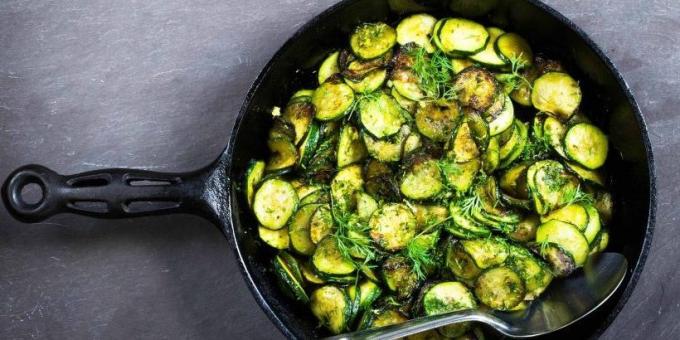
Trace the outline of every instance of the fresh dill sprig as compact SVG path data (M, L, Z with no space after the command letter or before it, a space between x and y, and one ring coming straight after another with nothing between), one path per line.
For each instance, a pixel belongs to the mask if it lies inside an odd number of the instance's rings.
M543 138L539 138L531 134L528 139L527 143L520 156L519 155L519 160L524 161L533 161L540 160L548 158L551 154L551 148L547 140Z
M475 194L465 197L460 200L460 207L464 214L468 215L468 216L477 211L481 209L482 202L480 197Z
M585 192L581 188L580 184L578 186L571 188L565 192L565 200L567 203L567 205L576 203L588 205L593 205L595 201L593 196Z
M431 55L427 53L425 49L418 47L410 50L409 52L413 60L412 70L418 78L420 87L426 94L428 100L441 100L450 101L457 99L457 92L453 85L453 78L454 74L451 59L442 52L438 50Z
M531 82L523 75L521 71L527 66L526 62L522 58L522 52L518 55L513 55L510 59L510 64L511 68L509 74L503 74L503 76L497 79L502 82L505 87L511 90L515 90L519 88L523 85L526 85L530 90L533 87Z
M348 115L345 117L346 121L350 121L357 110L358 112L358 108L361 102L366 101L372 101L378 99L380 95L379 90L375 90L377 91L361 93L357 95L347 111Z
M369 263L376 259L379 255L379 251L373 244L371 239L367 235L370 228L367 224L363 223L357 214L353 214L342 210L336 207L331 196L331 214L335 223L335 229L332 235L335 239L339 252L344 259L353 263L356 268L363 266L370 266Z
M419 280L426 279L428 268L433 268L436 264L436 260L434 252L439 236L440 235L436 233L438 228L453 218L450 216L445 219L428 223L424 229L408 242L403 254L410 260L412 267L412 272L415 273Z

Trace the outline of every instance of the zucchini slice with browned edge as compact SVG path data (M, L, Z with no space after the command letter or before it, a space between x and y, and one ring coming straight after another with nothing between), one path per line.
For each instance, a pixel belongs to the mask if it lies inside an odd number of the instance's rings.
M309 204L301 207L293 216L288 228L289 232L291 246L294 251L300 254L310 256L314 251L317 245L311 240L310 223L313 216L321 204Z
M383 91L379 91L375 97L367 97L361 100L358 106L360 119L361 123L367 131L377 138L382 138L391 136L397 133L405 121L401 113L399 104L389 95Z
M393 88L398 94L407 99L413 101L420 101L425 98L426 94L420 87L420 80L413 70L406 68L400 68L393 71L391 77L391 81Z
M284 227L298 205L298 199L296 191L291 184L283 180L277 178L273 178L263 182L258 189L253 200L253 210L257 219L262 226L275 230Z
M497 265L502 264L506 259L509 254L509 250L506 242L498 237L491 237L487 238L483 238L468 240L460 240L461 244L465 252L469 254L479 268L484 269Z
M446 18L441 20L435 29L436 38L434 41L442 51L453 56L460 56L474 54L483 50L489 39L489 33L484 26L476 22L467 19L459 18Z
M547 112L564 121L570 118L576 111L580 104L582 95L579 83L569 75L561 72L548 72L536 79L533 84L533 88L531 98L533 106L540 111Z
M504 94L499 94L503 99L503 105L501 111L494 116L488 115L487 114L486 119L489 124L489 130L491 137L499 134L511 127L515 117L514 112L514 106L509 96Z
M355 192L362 190L364 182L362 175L362 170L360 166L356 164L353 164L345 167L338 172L331 182L331 196L333 200L334 208L338 208L344 211L349 211L356 206Z
M408 321L408 318L396 308L389 308L383 307L383 308L367 310L363 315L359 323L358 329L360 330L385 327L390 325L399 324Z
M351 87L356 93L369 93L378 90L383 84L387 78L387 70L383 68L372 71L365 75L362 80L357 81L349 79L345 79L345 83Z
M473 295L467 287L461 283L456 281L447 281L436 283L424 288L424 292L421 300L423 313L428 316L448 313L463 310L476 308L477 304Z
M481 165L479 159L473 159L467 162L461 163L457 163L451 160L445 160L440 160L438 164L439 166L445 181L448 186L453 188L460 193L465 192L472 187L475 177L479 173Z
M446 158L454 161L458 163L467 162L477 158L480 154L480 151L476 143L469 125L467 121L463 120L459 124L452 136L445 146L446 154Z
M283 250L289 248L290 240L288 229L284 228L276 230L272 230L266 227L258 226L258 234L261 240L271 247L277 249Z
M538 216L534 214L530 214L525 216L515 227L514 231L507 234L508 238L514 241L522 243L526 243L535 240L536 231L541 222Z
M452 70L454 74L457 74L467 68L475 65L475 63L469 59L465 58L452 58L451 61Z
M587 169L571 162L565 162L566 168L575 174L582 180L588 183L594 184L600 186L606 186L606 177L601 171L597 170L593 170Z
M249 162L245 173L245 177L243 185L243 190L245 193L247 201L249 206L252 207L252 205L256 187L260 182L262 180L265 168L265 162L261 160L254 160L254 159Z
M351 316L351 302L343 290L335 286L328 285L319 288L311 293L310 306L313 315L319 320L320 324L329 330L332 334L339 334L349 329L349 323Z
M490 72L483 68L473 66L465 69L456 75L454 86L458 94L458 99L461 105L469 107L478 111L483 112L490 108L497 96L502 91L495 78Z
M317 244L324 238L332 232L334 228L334 220L328 205L323 205L318 207L312 215L309 224L309 232L311 241L315 244Z
M569 203L571 199L568 194L575 191L579 185L578 179L566 172L563 166L559 162L552 160L537 161L527 169L527 184L534 201L534 206L537 213L544 215L553 210L561 207Z
M443 142L447 141L449 137L454 130L461 114L457 104L453 103L445 106L441 106L434 103L427 103L419 106L415 114L415 124L421 134L437 142Z
M404 248L408 243L416 234L417 225L415 216L407 205L396 203L387 203L373 213L369 221L370 235L373 240L384 249L390 251L396 251Z
M374 302L379 298L382 293L382 288L372 280L364 280L359 283L351 285L347 287L347 294L352 304L352 323L358 314L369 309Z
M586 238L591 245L595 242L594 241L601 229L601 221L597 209L591 205L587 205L585 208L588 214L589 220L588 218L588 223L586 227L583 231L583 233Z
M384 261L381 268L383 281L388 289L394 293L398 299L403 300L411 296L420 283L417 275L413 269L410 261L406 257L399 255L392 255Z
M558 209L553 211L547 215L541 217L541 222L544 223L551 220L557 220L569 223L577 227L581 232L585 231L589 223L589 214L585 206L577 203L573 204L570 204Z
M442 191L444 186L437 160L430 158L415 160L402 178L400 186L400 190L405 197L416 200L422 200L434 197Z
M374 137L367 131L362 131L362 136L368 152L372 157L382 162L396 162L402 159L405 143L408 137L412 134L411 129L407 124L402 126L397 134L383 139L378 139Z
M533 65L533 52L528 42L518 34L513 32L500 35L495 41L494 48L498 56L508 64L514 64L521 68Z
M526 292L525 296L525 300L532 300L537 297L545 290L552 280L553 276L548 267L542 260L540 260L530 253L526 248L513 245L510 248L510 255L507 260L506 265L516 271L523 280Z
M461 207L459 202L452 202L449 206L449 213L453 221L453 225L461 231L470 236L472 236L468 238L473 238L486 237L491 235L491 231L483 225L472 219L465 213ZM446 231L451 231L449 225L445 225Z
M405 18L397 25L396 30L397 37L396 39L399 44L402 45L413 43L425 49L429 53L435 53L435 48L431 42L431 38L435 24L437 19L430 15L426 14L416 14Z
M483 65L488 67L497 68L505 66L508 62L500 57L497 53L495 49L495 44L497 39L505 33L502 29L495 27L487 27L489 38L488 42L483 50L477 53L470 56L470 60L471 59Z
M605 164L608 153L608 140L605 134L597 127L591 124L585 123L579 123L570 127L567 131L564 137L564 151L567 156L574 161L587 168L593 170L598 168Z
M283 250L274 258L273 265L274 272L278 279L280 285L286 293L297 301L304 303L308 303L309 299L302 285L302 275L297 260L292 256Z
M568 253L573 259L576 267L581 267L585 262L589 253L590 249L588 241L580 230L572 224L556 220L551 220L539 226L536 236L536 242L540 244L545 242L557 244Z
M372 59L378 57L391 50L395 44L397 39L397 33L393 28L386 24L381 22L375 23L367 23L360 25L355 29L350 38L350 46L354 54L360 58L365 59Z
M291 139L280 137L270 138L267 143L270 152L270 156L266 168L267 171L272 172L287 169L292 167L297 163L298 157L297 149Z
M336 238L331 235L329 235L319 242L312 256L312 264L316 271L320 274L323 279L332 281L336 277L342 277L353 273L356 269L354 263L343 257L338 246Z
M339 119L348 113L355 99L354 92L352 88L346 84L342 83L337 83L325 82L316 89L312 97L312 103L316 108L315 118L322 121L327 121Z
M351 125L346 125L341 128L338 144L337 155L337 164L338 168L361 161L367 156L368 152L357 128Z
M543 242L534 246L536 251L550 266L553 274L557 277L565 277L571 274L577 267L571 254L565 250L558 244L549 242Z
M475 295L479 301L493 309L505 311L510 310L522 302L525 297L525 290L524 283L519 274L508 267L501 266L487 269L477 278L474 289Z
M320 125L313 121L309 127L309 128L306 136L300 145L298 150L299 158L299 166L304 169L307 167L315 153L321 141L322 136L321 129Z
M566 126L560 121L553 117L549 116L544 118L542 126L542 131L543 137L548 143L556 153L565 158L566 156L563 145L563 139L566 132Z
M307 133L309 129L315 114L314 111L314 107L311 103L302 101L295 101L288 104L282 114L281 118L290 123L293 127L295 134L294 142L296 145L300 143Z
M489 138L489 142L482 158L482 168L484 172L488 174L492 173L497 169L500 164L500 147L497 136L493 136Z
M327 79L335 74L340 73L340 69L338 63L338 57L340 52L336 51L327 56L320 66L317 75L319 85L320 84L324 83Z

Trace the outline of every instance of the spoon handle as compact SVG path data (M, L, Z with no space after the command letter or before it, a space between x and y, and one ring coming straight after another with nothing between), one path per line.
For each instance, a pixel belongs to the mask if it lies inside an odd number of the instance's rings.
M355 339L362 340L385 339L395 339L404 337L451 324L469 321L478 321L486 323L493 323L500 322L500 320L490 320L486 315L481 313L477 310L465 310L451 313L433 316L424 317L410 320L407 322L377 329L372 329L351 333L343 334L328 338L328 340L336 340Z

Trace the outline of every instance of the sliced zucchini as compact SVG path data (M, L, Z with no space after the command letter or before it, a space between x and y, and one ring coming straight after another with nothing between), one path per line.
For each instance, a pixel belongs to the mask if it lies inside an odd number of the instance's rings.
M402 178L400 186L400 191L405 197L416 200L422 200L434 197L441 192L444 187L437 160L433 159L425 159L421 161L414 162Z
M490 108L498 94L501 90L494 76L488 71L482 68L473 66L465 69L456 75L454 87L458 92L458 99L461 104L481 112L483 112Z
M357 208L357 212L361 221L367 222L370 217L378 208L378 204L374 198L368 194L364 192L356 192Z
M311 102L311 99L314 93L314 90L310 89L300 89L293 94L289 100L289 104L290 103L297 101L307 102Z
M323 205L318 207L311 217L309 224L309 232L311 241L315 244L317 244L324 238L332 232L334 227L334 221L330 209L329 205Z
M395 100L402 108L410 113L414 112L416 109L417 104L416 102L412 100L407 98L399 93L393 83L393 87L390 93Z
M547 72L534 81L531 99L534 107L540 111L547 112L564 121L570 118L575 112L581 101L582 94L578 82L566 73L558 72Z
M491 235L491 231L483 225L472 219L466 214L460 206L458 202L452 202L449 206L449 213L452 218L453 224L459 231L463 231L465 234L471 236L470 238L475 238L486 237ZM449 226L445 226L447 230L449 230Z
M531 67L526 67L520 71L520 75L524 80L519 82L516 86L513 86L513 90L510 94L511 99L517 103L523 106L528 107L532 106L531 98L533 83L539 74L535 66L529 66Z
M296 259L284 251L282 251L273 259L273 268L279 283L284 292L295 300L304 303L308 303L309 299L302 285L302 277L299 266Z
M352 314L355 316L360 313L369 309L375 301L379 298L382 293L382 288L373 281L369 280L364 280L357 285L355 284L347 287L347 294L352 304Z
M472 256L465 251L460 242L454 241L448 244L446 252L446 261L445 263L447 267L455 276L457 278L466 282L472 282L477 278L482 271L477 265Z
M485 47L489 39L489 33L484 26L476 22L467 19L459 18L446 18L439 21L442 22L438 25L438 29L435 33L437 38L435 41L440 49L446 53L456 56L469 55L482 51Z
M489 126L482 116L473 110L467 109L466 108L464 118L468 125L471 131L474 140L477 146L481 151L485 151L491 138L490 133Z
M362 132L362 136L368 152L372 157L382 162L396 162L402 159L405 141L411 134L411 129L407 125L403 125L398 133L394 136L384 139L377 139L367 132Z
M277 229L279 230L273 230L260 226L258 228L258 232L260 239L268 245L276 249L284 250L289 248L290 240L288 230L287 228Z
M420 88L420 80L413 70L403 68L394 70L391 77L391 81L394 89L402 96L413 101L419 101L425 99L426 93Z
M403 157L405 157L411 155L423 145L423 142L420 134L416 132L411 132L408 136L404 142L403 147L403 153L402 151Z
M526 243L534 240L536 233L537 229L541 222L538 216L532 214L526 216L518 223L513 232L507 234L508 238L512 240L517 242Z
M359 329L361 330L366 329L379 328L402 323L409 320L398 309L394 308L384 309L386 308L380 308L382 309L369 310L364 313L361 320L359 324Z
M438 163L447 185L459 192L465 192L470 189L478 172L479 172L481 165L480 161L476 158L464 163L455 163L454 161L446 160L442 160Z
M605 224L609 223L611 221L613 214L613 206L614 204L612 194L608 192L600 190L596 190L593 195L594 197L594 207L597 209L602 223Z
M370 234L371 238L385 250L392 251L403 249L416 234L417 226L415 215L406 205L397 203L389 203L384 205L376 211L373 214L369 220Z
M457 74L467 68L475 65L476 64L472 61L468 59L464 58L452 58L451 60L452 70L454 74Z
M593 170L599 168L605 163L608 153L608 140L605 134L597 127L591 124L585 123L579 123L570 127L567 131L564 138L564 149L565 153L570 159L587 168Z
M383 68L372 71L365 75L361 80L357 81L349 79L345 79L345 83L351 87L356 93L369 93L378 90L382 86L385 81L387 77L387 70Z
M317 76L319 85L323 83L330 77L335 74L340 73L340 69L338 63L338 57L341 52L335 51L330 54L322 63L319 68Z
M337 154L337 162L338 168L361 161L366 157L368 153L358 130L353 126L348 124L343 126L340 132Z
M383 281L389 290L396 294L396 297L401 300L405 299L411 296L420 283L420 282L409 261L404 257L400 255L392 255L385 260L382 266L382 271Z
M295 189L299 199L301 200L310 195L320 190L323 190L323 187L319 185L309 184L305 184L304 182L300 181L291 181L291 185L293 185ZM297 183L294 182L299 182Z
M291 184L283 180L277 178L273 178L263 182L255 194L253 202L253 210L256 217L262 226L266 227L273 230L281 229L287 222L298 206L298 199L296 191Z
M590 249L588 241L579 229L575 226L569 223L556 220L551 220L539 226L536 236L536 242L540 244L545 242L557 244L573 258L576 267L581 267L586 261Z
M521 68L533 65L532 64L534 59L532 49L527 41L517 33L506 33L499 36L495 41L494 48L498 56L508 64L514 63Z
M364 99L359 102L359 111L361 123L367 131L377 138L382 138L392 136L398 132L405 121L400 111L400 107L393 98L384 92L380 91L377 96Z
M344 211L350 211L355 207L356 203L355 192L362 190L363 185L362 170L360 166L356 164L353 164L345 167L338 172L331 182L331 198L332 196L334 206L339 208Z
M570 162L565 162L566 168L578 176L582 180L589 183L595 184L599 186L606 186L606 179L605 175L601 172L597 170L592 170L584 168L577 164Z
M343 257L338 247L336 238L332 236L328 236L320 241L313 253L312 258L312 264L315 270L325 279L344 276L351 274L356 270L356 268L353 263Z
M293 145L292 141L295 139L295 131L293 126L291 123L284 120L279 117L275 117L272 126L269 132L269 140L281 139L285 139L290 140Z
M446 153L446 157L449 159L459 163L470 161L480 156L480 151L476 143L469 125L467 121L462 121L458 126L454 134L445 147Z
M489 124L489 131L492 136L498 135L507 129L511 126L513 122L515 117L514 112L514 107L510 98L510 97L504 94L499 95L504 98L504 102L502 110L495 116L487 115L486 119Z
M482 167L485 173L489 174L494 172L500 164L500 148L499 143L497 137L494 136L489 139L489 142L482 158Z
M481 209L474 209L471 216L480 222L497 229L502 232L506 232L505 226L510 225L514 225L520 221L521 217L519 214L512 210L505 208L500 201L499 189L496 181L494 177L488 177L485 181L480 183L475 189L475 194L479 199Z
M351 87L343 83L335 83L325 82L316 89L312 98L312 103L316 109L315 118L322 121L326 121L335 120L340 118L347 114L355 99L354 92Z
M464 250L468 253L480 269L484 269L501 264L505 261L509 253L507 244L501 239L493 237L494 238L482 238L470 240L462 240L460 241Z
M519 163L509 168L500 176L499 185L503 192L515 198L524 199L530 198L527 185L527 169L531 163Z
M250 208L252 206L253 200L255 193L255 188L260 182L262 180L265 168L265 162L260 160L256 160L252 159L254 160L249 161L245 174L245 179L243 185L243 191L245 192L247 201Z
M289 232L291 247L299 254L308 256L313 254L317 245L312 241L311 236L310 224L312 217L321 205L319 204L309 204L301 207L293 216L289 226Z
M307 133L309 129L315 114L314 111L314 107L310 102L296 101L287 105L281 117L292 125L295 133L294 142L296 145L300 143Z
M510 255L507 261L507 265L512 269L519 274L523 281L526 291L525 300L532 300L540 295L545 290L552 280L553 276L546 264L536 258L525 248L517 246L511 246Z
M300 201L299 206L302 206L310 204L329 204L331 201L330 196L327 189L318 190L311 193L305 196Z
M307 261L300 265L300 269L303 277L306 281L312 284L323 284L327 282L317 275L312 265Z
M562 157L567 158L564 150L562 141L566 132L566 128L564 124L557 119L553 117L547 117L543 120L543 124L542 131L544 137L552 148L554 150Z
M403 19L396 27L397 41L400 45L405 45L409 43L413 43L425 49L429 53L435 53L435 48L431 43L431 36L433 33L433 29L437 19L430 15L426 14L415 14Z
M542 215L544 215L553 210L561 207L569 203L570 199L567 194L576 190L579 184L577 179L566 171L560 163L552 160L537 161L527 169L527 183L533 199L536 212Z
M489 38L488 42L483 50L475 54L470 56L470 60L471 59L477 62L486 66L493 67L502 67L506 65L507 61L500 58L495 49L495 44L497 39L505 33L502 29L494 27L487 27Z
M393 28L386 24L381 22L375 23L367 23L360 25L355 29L350 38L350 46L354 54L360 58L365 59L372 59L380 56L392 49L396 42L397 37L397 33Z
M310 302L310 307L313 315L318 319L320 323L332 333L337 334L341 333L349 329L349 321L351 317L351 303L344 291L336 286L328 285L319 288L312 292Z
M431 285L425 289L422 299L422 309L425 315L435 315L476 308L477 304L475 298L468 288L460 282L452 281L447 281Z
M544 223L551 220L556 220L569 223L577 227L581 232L585 231L589 223L589 214L585 206L578 204L570 204L558 209L553 211L547 215L541 217L541 222Z
M553 274L557 277L565 277L571 274L577 267L571 254L563 249L560 245L548 242L544 242L539 245L538 252L541 256L550 266Z
M267 143L270 151L270 157L265 170L272 172L290 168L296 164L298 157L297 149L290 139L281 137L276 137L278 138L269 139Z
M608 245L609 241L609 234L608 230L604 229L602 229L591 245L591 248L590 255L600 252L604 251Z
M454 130L458 121L461 116L460 110L456 104L441 106L434 103L428 103L419 106L415 114L415 124L421 134L437 142L443 142L447 141Z
M594 244L595 239L600 232L601 228L601 223L600 219L599 214L596 208L591 205L587 205L585 208L588 214L588 223L586 227L583 231L583 233L590 245Z
M375 198L390 201L395 201L399 196L399 188L392 169L386 164L375 159L369 159L364 168L364 176L366 180L365 184L366 192Z
M528 139L528 129L525 124L518 120L515 120L515 136L514 136L516 143L512 151L506 154L505 155L501 152L501 162L499 166L502 169L507 167L517 160L524 150L526 146ZM503 147L502 146L500 151L503 151Z
M320 125L313 121L310 125L306 136L299 147L298 153L299 155L299 164L301 168L305 169L310 164L311 160L318 148L319 144L321 141L321 129Z
M518 273L507 267L502 266L491 268L485 271L477 278L474 289L475 295L479 301L493 309L498 310L510 310L522 302L525 297L525 290L524 283Z

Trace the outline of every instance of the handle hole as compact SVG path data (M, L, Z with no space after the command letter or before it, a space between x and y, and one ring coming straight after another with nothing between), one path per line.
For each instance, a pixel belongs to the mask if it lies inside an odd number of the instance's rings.
M67 184L74 188L95 187L99 187L108 185L111 181L109 177L102 177L97 175L97 176L74 178L67 181Z
M130 179L126 182L131 186L168 186L174 184L173 181L168 180L146 179Z
M68 203L68 207L72 209L86 212L105 213L109 211L109 207L107 202L101 201L86 201L73 201Z
M141 213L145 212L162 210L178 208L180 205L180 203L175 201L130 201L125 204L124 209L129 213Z
M22 202L28 205L37 205L41 203L44 199L44 190L41 184L36 181L26 182L21 188L20 193L20 198Z

